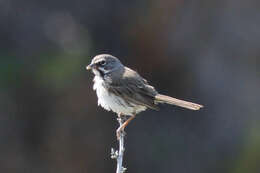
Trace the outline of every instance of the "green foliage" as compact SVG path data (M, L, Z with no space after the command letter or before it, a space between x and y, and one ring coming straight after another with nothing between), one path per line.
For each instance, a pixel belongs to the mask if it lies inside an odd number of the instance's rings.
M83 53L79 52L64 52L60 53L51 53L47 55L42 55L41 58L46 60L40 64L37 70L37 74L38 82L42 85L48 88L55 89L59 89L66 88L66 86L69 86L73 84L73 80L77 78L80 74L85 73L85 67L90 58L90 57Z
M244 152L242 152L242 153L235 164L235 167L233 173L243 173L247 172L248 173L259 173L260 169L259 165L260 157L260 129L258 125L252 128L250 132L247 141L246 139L247 143Z

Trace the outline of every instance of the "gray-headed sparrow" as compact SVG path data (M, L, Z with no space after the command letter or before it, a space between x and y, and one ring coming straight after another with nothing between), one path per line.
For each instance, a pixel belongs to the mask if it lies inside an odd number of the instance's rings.
M93 88L96 92L98 99L98 105L101 105L105 110L112 111L118 114L118 116L127 115L131 117L123 123L117 130L117 136L120 134L132 119L139 113L149 108L159 110L157 103L165 103L182 107L193 110L198 110L204 106L198 104L186 101L181 100L168 96L160 94L155 90L153 86L149 85L147 81L143 78L135 71L123 65L118 58L108 54L102 54L94 57L91 63L85 69L90 70L95 74L94 80L94 84Z

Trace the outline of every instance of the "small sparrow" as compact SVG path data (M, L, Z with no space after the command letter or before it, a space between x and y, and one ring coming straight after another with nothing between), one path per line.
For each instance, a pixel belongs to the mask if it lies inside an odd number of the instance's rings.
M92 70L95 76L93 81L94 83L93 88L96 92L98 99L98 104L108 111L112 111L116 113L119 117L123 115L130 116L117 130L117 137L119 137L120 133L124 131L124 129L128 124L139 113L146 110L148 108L156 110L160 110L157 105L159 103L165 103L193 110L198 110L204 106L198 104L178 99L168 96L160 94L155 90L153 86L149 85L147 81L143 78L135 71L123 65L118 58L108 54L102 54L94 57L91 62L86 68L88 70Z

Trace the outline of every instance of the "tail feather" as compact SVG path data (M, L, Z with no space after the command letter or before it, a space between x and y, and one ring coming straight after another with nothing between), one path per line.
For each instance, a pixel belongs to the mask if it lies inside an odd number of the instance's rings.
M178 106L189 109L194 110L200 110L198 109L203 108L203 105L201 105L194 103L178 99L168 96L160 94L158 94L155 96L155 100L160 103L165 103Z

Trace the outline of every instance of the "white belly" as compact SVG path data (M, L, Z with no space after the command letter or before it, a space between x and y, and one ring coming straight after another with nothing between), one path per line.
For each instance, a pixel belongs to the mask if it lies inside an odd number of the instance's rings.
M94 80L94 84L93 89L97 91L96 92L98 99L98 105L102 106L105 109L109 111L111 110L114 112L118 114L122 113L123 115L127 115L131 116L147 109L145 108L147 107L138 105L133 104L132 103L130 107L122 98L115 95L111 93L108 93L106 88L104 88L103 83L104 82L102 78L98 76L95 76Z

